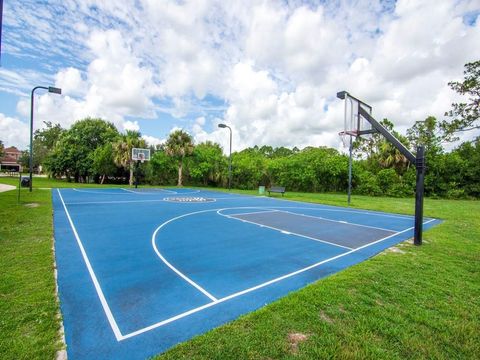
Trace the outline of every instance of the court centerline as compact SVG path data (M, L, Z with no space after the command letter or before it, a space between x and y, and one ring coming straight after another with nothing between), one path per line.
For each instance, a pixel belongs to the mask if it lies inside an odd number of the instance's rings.
M136 336L175 321L198 312L245 294L259 289L288 278L312 269L326 263L337 259L371 246L408 231L409 231L415 228L411 227L395 233L371 243L362 246L340 254L296 271L271 280L250 288L235 293L199 307L190 310L156 323L124 335L122 340ZM437 219L431 219L421 225L425 225Z

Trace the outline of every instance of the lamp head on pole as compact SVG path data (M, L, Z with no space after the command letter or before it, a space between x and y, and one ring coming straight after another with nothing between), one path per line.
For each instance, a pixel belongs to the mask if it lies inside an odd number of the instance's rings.
M52 87L48 87L48 90L50 93L61 94L62 91L61 88Z
M228 126L225 124L221 123L217 125L219 126L217 127L221 128L225 128Z

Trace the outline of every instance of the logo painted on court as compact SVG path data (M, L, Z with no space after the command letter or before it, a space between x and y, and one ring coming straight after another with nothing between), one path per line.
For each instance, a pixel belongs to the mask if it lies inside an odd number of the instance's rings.
M214 202L216 200L212 198L196 197L167 197L162 200L170 202L190 203L210 202Z

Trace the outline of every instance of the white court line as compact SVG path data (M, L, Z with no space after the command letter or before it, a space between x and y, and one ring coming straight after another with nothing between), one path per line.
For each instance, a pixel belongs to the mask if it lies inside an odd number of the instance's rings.
M355 226L363 227L381 230L392 232L396 232L396 230L389 229L373 226L366 225L344 221L330 219L317 216L310 215L304 214L300 214L293 212L282 210L282 212L283 212L295 215L312 218L319 219L331 222L341 223L350 225Z
M177 320L207 308L245 294L306 271L325 263L334 260L365 248L412 229L412 227L360 247L330 258L296 271L266 282L219 299L209 296L213 301L205 305L193 309L157 323L128 334L122 335L110 309L91 265L85 251L69 213L59 189L56 189L58 193L80 249L85 262L102 304L104 311L118 342L128 338L132 337ZM162 224L155 232L168 223L174 220L190 215L212 211L219 211L228 209L214 209L204 210L182 215ZM422 224L425 225L437 219L432 219ZM237 207L229 209L253 208L251 207ZM155 250L154 237L151 238ZM261 209L266 207L257 207Z
M59 189L57 191L68 219L73 232L81 252L91 278L93 282L103 308L108 320L118 342L125 338L121 333L119 328L114 318L95 274L92 267L85 250L69 213Z
M157 189L157 192L138 191L131 190L123 188L120 189L123 190L127 192L139 195L159 195L157 194L161 191L176 194L178 194L178 192L164 189Z
M305 204L312 205L316 205L324 207L324 209L319 209L317 210L332 211L341 211L353 213L365 214L369 214L387 217L399 218L410 219L414 219L414 216L410 215L395 214L389 214L381 212L370 210L342 210L342 208L338 206L322 204L320 203L305 202L293 200L278 198L274 198L266 196L260 197L260 198L290 202L297 203L305 205ZM297 208L296 206L291 208Z
M393 234L358 248L346 252L325 260L321 261L309 266L290 273L274 279L255 286L235 293L199 307L195 308L162 321L143 328L125 335L123 338L125 339L136 336L162 326L198 312L205 309L240 296L267 286L285 279L294 276L312 269L321 265L340 258L358 251L408 231L412 230L414 227L409 228ZM432 219L422 224L425 225L437 219Z
M217 299L211 294L184 274L167 261L160 252L157 247L155 241L156 236L160 229L169 223L179 219L186 216L205 212L213 210L204 210L191 213L178 216L169 220L165 222L156 229L152 236L152 245L156 253L163 262L172 270L191 285L201 292L213 301L217 301Z
M228 215L222 214L221 211L226 209L221 209L217 211L219 215L239 221L250 223L259 226L269 228L273 230L279 231L285 234L289 234L305 238L311 240L342 248L350 250L352 250L352 248L350 247L344 246L320 239L288 231L286 233L285 230L266 225L243 219Z
M165 200L161 199L150 199L148 200L123 200L113 201L115 200L109 201L101 201L81 202L70 202L66 203L69 205L73 205L94 204L111 204L132 203L139 203L160 202L166 202Z
M65 204L69 205L73 205L92 204L110 204L131 203L138 203L159 202L164 202L173 203L175 202L164 200L163 198L161 199L137 200L125 200L97 201L75 202L69 202ZM212 199L219 200L235 200L239 198L226 197L228 198L216 198L212 197ZM202 202L198 202L200 203L194 203L197 204L202 204ZM114 194L117 195L125 195L123 194ZM203 202L206 203L212 203L210 202Z
M122 192L110 192L104 190L116 190L115 188L97 189L101 191L82 190L74 188L71 188L71 190L82 193L89 193L99 195L126 195ZM121 188L120 190L122 190Z
M266 213L279 212L279 210L266 210L264 211L248 212L244 213L230 214L227 216L235 216L248 215L255 214ZM223 217L223 214L219 214L222 215Z

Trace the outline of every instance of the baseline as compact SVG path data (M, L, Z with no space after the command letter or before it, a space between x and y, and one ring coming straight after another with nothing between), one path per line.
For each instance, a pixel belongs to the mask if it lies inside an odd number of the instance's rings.
M386 217L400 218L409 219L414 219L414 216L410 215L396 214L387 214L387 213L370 210L345 210L339 209L338 210L339 206L334 206L330 205L318 204L324 207L323 210L334 211L341 211L354 213L367 214L371 214ZM282 201L295 203L300 204L306 204L304 202L282 198L264 196L261 198L272 200ZM302 208L300 207L291 207L294 208Z

